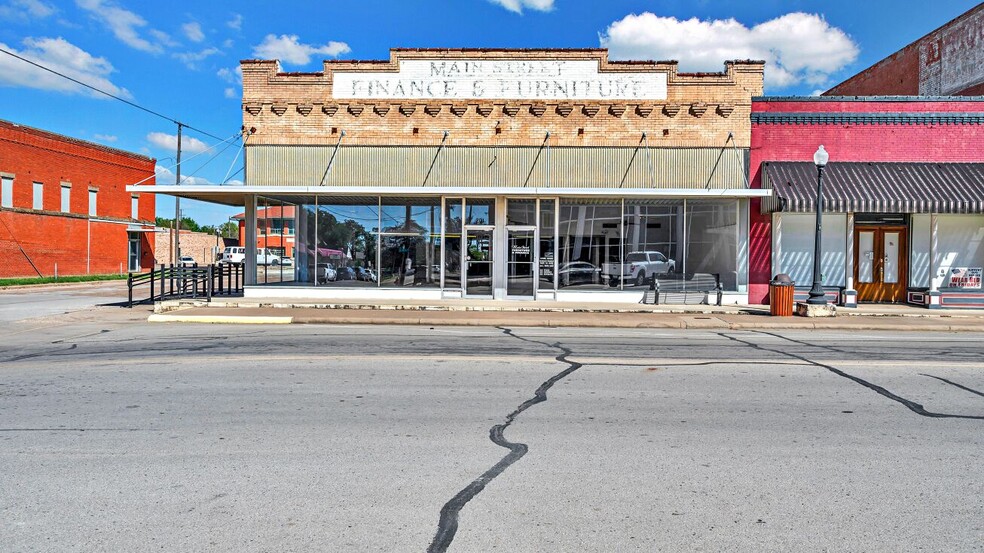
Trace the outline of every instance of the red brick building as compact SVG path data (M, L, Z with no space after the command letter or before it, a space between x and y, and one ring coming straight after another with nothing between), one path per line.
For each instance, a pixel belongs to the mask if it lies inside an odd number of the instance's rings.
M826 92L824 96L907 95L934 96L958 95L963 96L984 95L984 4L980 4L974 8Z
M771 189L772 197L752 200L749 243L749 303L766 303L771 275L790 273L801 297L812 284L817 175L812 155L823 144L830 157L824 172L824 205L821 268L823 286L829 296L847 306L862 302L910 303L938 307L984 306L980 277L984 261L984 98L855 97L753 98L751 121L751 187Z
M259 207L257 211L256 247L264 248L281 257L293 258L295 243L295 223L296 211L294 206L287 205L282 205ZM239 213L231 218L238 221L239 229L239 244L245 244L246 231L245 226L246 213Z
M150 268L154 261L154 240L155 196L126 192L126 185L137 183L153 183L155 160L145 156L0 120L0 260L0 277L17 277L119 273Z

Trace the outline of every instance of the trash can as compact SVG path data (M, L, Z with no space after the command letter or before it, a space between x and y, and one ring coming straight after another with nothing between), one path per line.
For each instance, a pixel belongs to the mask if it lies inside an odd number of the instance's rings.
M792 316L794 304L794 283L787 274L777 274L770 283L769 288L770 315L774 316Z

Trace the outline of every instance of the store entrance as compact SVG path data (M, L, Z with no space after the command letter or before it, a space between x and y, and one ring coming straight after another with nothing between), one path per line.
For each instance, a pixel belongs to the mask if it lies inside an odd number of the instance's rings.
M855 280L857 284L858 301L867 302L900 303L906 300L906 269L908 265L906 239L906 227L874 226L859 226L855 226Z
M464 253L465 281L464 294L469 297L493 297L493 260L494 226L465 226L465 249Z

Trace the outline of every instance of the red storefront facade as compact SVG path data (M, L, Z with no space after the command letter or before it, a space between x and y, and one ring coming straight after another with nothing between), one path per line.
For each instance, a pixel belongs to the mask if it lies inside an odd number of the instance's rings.
M109 274L148 269L154 264L154 239L155 199L153 195L126 192L125 186L140 182L153 185L155 160L144 156L0 120L0 260L0 277L28 277L64 275Z
M752 108L750 175L752 188L772 188L772 197L751 200L749 245L749 303L767 303L769 279L777 272L792 273L800 296L810 287L815 223L814 205L817 172L812 161L819 144L829 152L830 162L825 171L822 272L824 288L843 305L869 301L959 307L984 305L979 276L984 262L984 192L984 97L852 97L786 98L754 98Z

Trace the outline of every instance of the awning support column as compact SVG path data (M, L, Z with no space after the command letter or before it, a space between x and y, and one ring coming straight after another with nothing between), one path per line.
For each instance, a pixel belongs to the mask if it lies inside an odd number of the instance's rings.
M246 244L243 244L245 253L244 260L244 285L256 285L257 261L257 199L255 195L251 194L245 196L245 211L244 216L245 232L244 239Z
M845 248L846 253L845 262L845 276L846 288L843 293L843 307L857 307L857 293L854 287L854 280L853 276L855 255L854 250L854 237L855 215L853 212L848 212L847 217L846 241Z
M937 281L938 268L937 267L937 254L939 250L938 237L938 214L932 212L930 226L930 255L929 288L929 301L928 308L933 309L937 309L942 307L941 300L941 295Z

